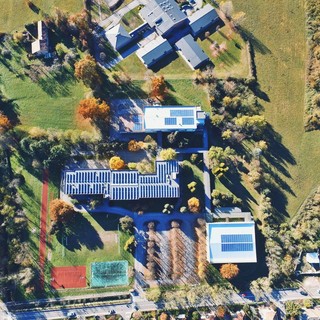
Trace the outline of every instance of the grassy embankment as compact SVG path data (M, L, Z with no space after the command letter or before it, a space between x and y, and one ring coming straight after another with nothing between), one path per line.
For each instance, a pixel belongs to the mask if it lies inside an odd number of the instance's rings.
M285 193L286 201L285 205L287 213L291 216L295 214L309 193L320 181L319 159L320 155L320 132L304 132L303 124L305 88L306 39L304 26L305 22L304 1L290 1L284 0L273 2L271 6L268 2L249 0L234 0L235 9L246 13L247 18L244 24L245 31L251 40L255 51L255 60L258 74L258 80L261 86L260 102L264 107L264 114L275 131L281 136L283 148L279 150L270 149L269 152L277 158L279 164L273 168L275 172L284 183L281 191Z

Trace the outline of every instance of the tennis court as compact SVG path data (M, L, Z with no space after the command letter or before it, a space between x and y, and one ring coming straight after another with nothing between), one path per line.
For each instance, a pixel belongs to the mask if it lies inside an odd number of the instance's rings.
M53 267L51 271L51 286L56 289L73 288L84 288L87 286L86 279L86 266L72 266L68 267Z
M91 287L104 287L115 286L128 285L128 261L122 260L124 261L100 262L96 262L91 264Z

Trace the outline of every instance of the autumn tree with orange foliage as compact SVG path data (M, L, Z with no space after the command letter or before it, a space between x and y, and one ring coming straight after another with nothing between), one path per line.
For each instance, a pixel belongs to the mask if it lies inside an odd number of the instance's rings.
M74 216L75 212L73 207L64 201L59 199L55 199L51 201L50 206L50 219L54 222L62 223L66 223L70 221Z
M120 157L116 156L112 157L109 161L109 163L110 169L115 170L119 170L124 168L125 167L125 163Z
M6 132L7 131L13 127L10 121L7 116L4 115L0 113L0 133Z
M188 207L191 212L195 213L199 213L200 211L200 202L198 198L194 197L193 197L188 200Z
M164 312L162 312L159 317L159 320L168 320L169 318L168 314Z
M93 98L88 98L80 101L78 108L78 112L82 117L86 119L90 119L96 122L100 120L105 121L109 121L110 112L110 108L106 103L105 101L99 99Z
M221 276L224 278L229 280L235 278L239 273L239 269L237 265L235 264L223 264L220 269Z
M151 79L151 86L150 95L153 99L154 98L161 100L165 100L164 99L167 94L167 88L164 77L162 76L153 76Z
M135 152L139 151L139 149L140 151L143 145L143 142L138 142L135 140L130 140L128 143L128 151Z
M227 311L225 306L219 305L216 310L216 312L215 312L217 317L220 319L224 319L224 315L225 316Z
M94 58L90 55L86 55L85 57L75 63L75 74L76 78L82 80L85 85L91 88L101 84L102 80L98 72L98 67L96 62Z

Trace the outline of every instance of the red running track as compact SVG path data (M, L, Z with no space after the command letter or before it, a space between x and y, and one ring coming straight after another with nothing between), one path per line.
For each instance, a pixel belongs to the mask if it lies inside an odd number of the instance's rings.
M41 203L40 229L40 235L39 256L40 278L40 286L42 290L44 287L44 269L46 257L45 258L46 250L46 228L47 222L48 200L48 171L46 168L43 172L42 198Z

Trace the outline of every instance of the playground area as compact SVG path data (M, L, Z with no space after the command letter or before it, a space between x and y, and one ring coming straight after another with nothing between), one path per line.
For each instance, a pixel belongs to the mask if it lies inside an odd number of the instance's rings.
M51 249L48 258L51 268L51 279L46 278L53 288L58 289L71 288L100 287L127 286L133 277L128 276L130 268L132 268L134 260L132 254L124 250L124 245L130 236L118 229L119 216L114 214L98 213L90 214L87 212L82 212L75 221L74 224L69 226L68 231L58 234L51 239Z

